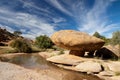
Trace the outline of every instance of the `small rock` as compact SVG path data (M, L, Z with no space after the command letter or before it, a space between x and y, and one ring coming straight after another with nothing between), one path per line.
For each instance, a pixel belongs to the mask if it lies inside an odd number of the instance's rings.
M75 67L78 71L85 72L98 72L102 71L101 65L97 62L89 61L85 61L87 62L83 62L79 64Z

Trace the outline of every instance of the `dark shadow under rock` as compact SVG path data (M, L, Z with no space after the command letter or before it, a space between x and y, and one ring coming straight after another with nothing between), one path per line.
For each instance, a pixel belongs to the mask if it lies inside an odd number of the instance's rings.
M74 50L70 50L69 54L79 56L83 57L85 53L84 51Z
M96 51L95 55L96 57L100 57L102 59L107 59L118 60L118 56L112 51L109 49L105 47L102 48Z

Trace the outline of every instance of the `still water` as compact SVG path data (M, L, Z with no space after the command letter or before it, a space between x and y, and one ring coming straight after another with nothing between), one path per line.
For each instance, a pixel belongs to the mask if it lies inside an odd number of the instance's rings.
M73 71L62 69L47 61L39 55L37 54L22 54L14 57L13 57L9 60L8 61L8 62L16 64L21 66L27 68L34 70L37 70L35 71L40 72L46 75L53 77L57 80L102 80L97 77L92 75L89 75ZM62 79L58 78L61 77L62 77Z

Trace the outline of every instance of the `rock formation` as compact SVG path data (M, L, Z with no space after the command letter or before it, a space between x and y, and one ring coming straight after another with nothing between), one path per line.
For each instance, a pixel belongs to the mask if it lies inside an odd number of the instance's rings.
M120 58L119 45L114 46L110 45L106 45L108 46L105 46L100 49L96 51L95 56L97 57L101 57L103 59L110 59L117 60L118 58L119 56Z
M54 42L57 46L70 50L70 54L76 55L79 56L84 56L84 54L86 51L89 52L93 52L93 53L89 55L93 55L94 51L99 49L103 46L105 42L102 40L93 36L88 35L87 33L75 31L73 30L62 30L60 31L59 31L55 33L51 36L51 40L53 41L53 44Z

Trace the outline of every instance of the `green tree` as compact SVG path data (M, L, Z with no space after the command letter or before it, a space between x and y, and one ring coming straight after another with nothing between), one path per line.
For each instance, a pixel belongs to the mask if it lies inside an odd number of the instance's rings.
M96 32L92 35L98 38L102 37L101 36L98 32Z
M51 40L48 36L44 35L40 35L39 37L36 37L35 44L36 45L40 48L43 49L52 48L53 44Z
M10 42L9 46L10 46L16 49L18 51L16 52L20 52L31 53L32 51L32 49L30 45L25 39L19 38L17 39L15 39Z
M112 39L106 38L106 37L101 35L97 32L96 32L92 35L94 36L101 39L105 41L105 45L106 45L110 44L110 40Z
M14 34L15 36L19 36L23 33L20 31L14 31L13 35Z
M117 32L113 32L111 42L113 45L120 44L120 31L115 31Z
M92 35L94 36L101 39L105 40L106 39L105 36L100 35L98 32L96 32Z

